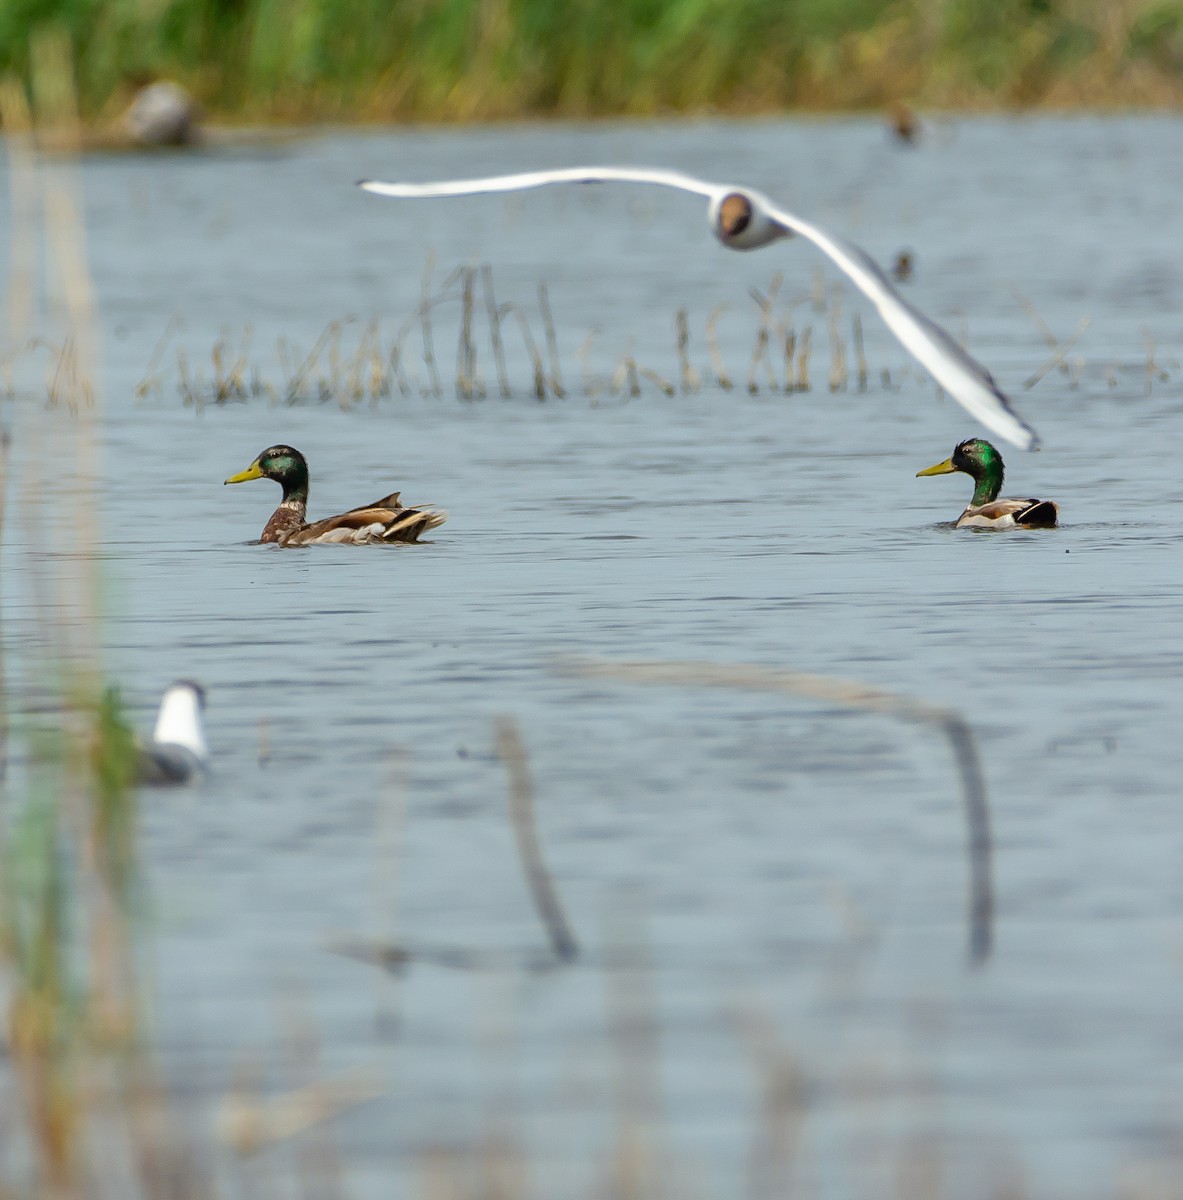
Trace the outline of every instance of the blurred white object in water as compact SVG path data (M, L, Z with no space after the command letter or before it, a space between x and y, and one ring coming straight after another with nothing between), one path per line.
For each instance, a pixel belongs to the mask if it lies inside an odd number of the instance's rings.
M141 89L124 115L124 127L133 140L140 144L151 146L184 145L196 141L198 136L196 104L186 90L172 81L157 81Z
M209 756L203 725L205 694L200 685L190 681L176 681L166 690L161 702L151 741L139 747L139 760L137 766L137 781L144 784L167 785L187 784L200 778L206 770Z

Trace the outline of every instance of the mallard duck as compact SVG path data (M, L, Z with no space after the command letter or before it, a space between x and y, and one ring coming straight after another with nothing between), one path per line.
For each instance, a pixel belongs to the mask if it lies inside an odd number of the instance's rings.
M732 250L752 250L797 234L829 258L874 305L887 326L906 349L958 403L993 432L1025 450L1038 443L1036 434L1015 411L987 369L970 356L953 336L901 296L883 270L862 249L785 210L755 189L701 180L678 171L640 167L577 167L528 172L478 179L420 183L358 181L361 188L377 195L395 198L430 198L506 192L564 183L630 182L663 186L695 194L708 199L707 217L712 232L722 245Z
M1057 525L1058 507L1054 502L1029 498L998 498L1004 480L1004 464L1000 452L990 443L978 437L958 443L949 459L918 472L917 477L959 472L969 474L975 481L975 490L969 504L956 522L957 527L976 527L998 529L1021 527L1053 527Z
M410 508L400 504L400 493L392 493L368 505L312 523L305 521L310 477L306 459L297 449L281 444L265 449L249 467L225 480L226 485L262 478L274 479L284 488L281 503L269 519L259 539L261 543L275 542L283 547L323 543L367 544L417 541L422 533L444 523L447 513L430 507Z

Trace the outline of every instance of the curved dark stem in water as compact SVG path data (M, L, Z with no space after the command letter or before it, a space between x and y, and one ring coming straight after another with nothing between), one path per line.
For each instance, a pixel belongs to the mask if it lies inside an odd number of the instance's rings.
M987 792L976 744L971 728L962 716L954 714L947 718L945 726L962 779L968 839L967 843L969 882L969 950L971 962L981 964L989 958L993 948L994 897L992 871L992 836Z
M968 922L969 959L976 967L988 959L993 949L993 915L992 847L987 790L971 725L956 711L852 681L825 676L746 665L697 662L629 662L590 658L565 658L558 661L558 669L586 677L608 678L626 682L683 686L717 686L793 694L861 710L877 712L941 730L949 738L961 779L968 838L969 903Z
M543 859L534 816L533 788L529 772L526 751L515 722L503 716L495 722L496 751L506 767L510 783L510 816L525 877L534 903L545 928L554 956L563 963L574 961L578 954L578 944L564 914L554 883Z

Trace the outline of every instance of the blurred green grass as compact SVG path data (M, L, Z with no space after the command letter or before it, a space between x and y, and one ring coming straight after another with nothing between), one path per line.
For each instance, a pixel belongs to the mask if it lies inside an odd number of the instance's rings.
M189 87L211 118L233 121L364 120L465 121L545 116L580 117L714 111L745 113L786 109L860 109L901 102L950 108L1025 105L1171 105L1183 98L1183 0L821 0L392 0L8 0L0 6L0 71L27 75L30 36L48 25L66 31L75 50L81 108L90 121L115 116L141 82L167 76Z

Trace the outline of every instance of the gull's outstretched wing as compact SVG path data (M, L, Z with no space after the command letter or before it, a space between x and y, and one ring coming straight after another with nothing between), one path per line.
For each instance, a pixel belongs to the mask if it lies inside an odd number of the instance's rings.
M514 191L562 183L633 182L660 185L711 197L728 190L676 171L644 168L580 167L511 174L478 179L416 184L410 183L388 183L372 180L359 180L357 186L374 194L398 198L428 198Z
M419 184L360 181L359 186L378 195L401 198L425 198L511 191L560 183L636 182L665 186L704 196L712 200L712 223L716 218L716 208L733 194L746 200L750 206L749 219L762 218L766 230L796 232L828 256L874 304L887 326L914 357L953 398L989 429L1024 450L1038 447L1038 436L1015 412L989 372L957 343L950 334L900 296L879 266L863 250L775 206L766 196L747 188L710 183L675 171L645 168L589 167L538 171L471 180ZM766 243L771 237L745 244L716 228L716 236L734 248L747 248Z
M757 196L758 200L767 205L770 218L812 243L836 264L875 306L882 319L901 343L949 394L971 414L998 435L1023 449L1036 449L1040 443L1035 431L1018 416L988 370L979 363L944 329L902 297L876 262L858 247L772 205L764 196Z

